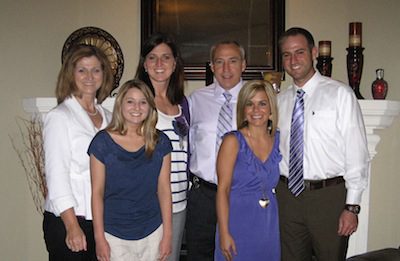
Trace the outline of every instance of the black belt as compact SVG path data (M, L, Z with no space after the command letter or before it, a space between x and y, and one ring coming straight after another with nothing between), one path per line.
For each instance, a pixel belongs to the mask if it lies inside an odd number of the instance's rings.
M304 180L305 190L313 190L320 189L331 186L339 184L345 182L345 181L342 176L338 176L340 177L329 178L331 179L319 180ZM280 176L280 180L286 184L288 184L288 178L284 176Z
M217 191L217 185L212 183L208 182L201 178L192 174L191 176L191 180L194 188L196 189L201 187Z

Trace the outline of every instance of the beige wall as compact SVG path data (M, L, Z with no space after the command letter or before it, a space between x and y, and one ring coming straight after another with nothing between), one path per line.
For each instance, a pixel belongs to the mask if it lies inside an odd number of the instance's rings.
M1 124L0 141L0 204L2 208L0 216L0 251L2 260L47 260L41 230L41 215L37 213L32 202L25 175L11 146L9 137L18 138L18 129L15 121L16 117L29 117L22 110L22 99L37 96L53 96L55 81L60 65L61 48L68 35L75 30L84 26L95 26L103 28L114 36L121 46L125 60L125 69L121 83L130 78L134 73L139 51L140 31L140 21L139 0L119 0L115 1L97 0L75 0L65 1L43 0L32 1L24 0L1 0L0 7L0 88L2 92L0 96L0 120ZM314 34L316 41L325 39L332 40L333 77L346 82L347 80L345 65L348 23L352 21L363 21L363 40L365 59L361 91L365 98L371 99L370 84L374 79L376 68L381 67L385 69L385 77L390 86L388 99L400 101L400 78L397 74L400 70L399 55L396 48L400 41L399 31L400 19L396 12L400 9L400 3L396 0L324 0L286 0L287 26L302 26L308 28ZM397 118L392 128L381 131L382 139L378 147L378 153L372 164L370 235L369 249L400 245L400 214L399 195L395 186L400 183L400 175L396 174L399 166L397 153L400 149L400 138L396 135L400 124ZM202 86L201 82L189 82L190 89ZM288 80L282 85L287 86Z

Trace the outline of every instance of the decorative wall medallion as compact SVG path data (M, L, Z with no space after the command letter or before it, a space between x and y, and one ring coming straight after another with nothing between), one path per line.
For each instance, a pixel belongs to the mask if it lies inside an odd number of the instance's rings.
M67 39L64 44L62 51L62 63L66 55L70 50L70 49L76 45L83 44L95 46L103 51L106 55L111 65L112 70L114 78L114 90L119 86L119 82L122 76L124 67L124 60L122 51L118 43L112 35L102 29L95 27L82 27L71 34Z

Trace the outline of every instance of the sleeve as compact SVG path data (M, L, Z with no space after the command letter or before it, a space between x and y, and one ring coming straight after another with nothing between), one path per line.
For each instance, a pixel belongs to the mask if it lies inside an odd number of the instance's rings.
M166 134L165 134L161 131L159 131L159 148L160 156L163 157L169 153L171 153L173 149L171 142Z
M370 161L366 136L366 132L360 107L358 102L353 92L351 92L346 88L341 88L345 90L339 96L339 103L338 105L340 113L340 128L341 134L344 140L345 148L345 172L344 177L346 185L347 191L346 204L360 204L363 190L366 188L368 179L369 161Z
M43 130L43 134L45 161L45 170L48 193L48 200L49 200L55 215L59 216L64 211L72 207L76 207L77 203L73 195L70 179L70 167L72 159L71 142L71 136L69 132L69 127L70 121L67 114L65 112L58 110L53 110L47 114L44 120Z
M105 160L104 159L107 145L106 144L105 139L104 141L105 130L102 130L98 132L93 139L90 144L87 152L89 156L92 155L98 159L98 160L104 164L105 164Z

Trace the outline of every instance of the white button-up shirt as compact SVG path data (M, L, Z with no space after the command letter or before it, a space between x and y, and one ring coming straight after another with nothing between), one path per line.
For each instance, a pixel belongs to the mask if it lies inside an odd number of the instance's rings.
M323 76L318 72L301 88L305 91L304 100L304 180L321 180L341 176L345 179L347 191L346 204L359 204L361 200L361 195L367 184L367 178L369 166L369 156L366 137L365 128L360 107L352 89L348 86L342 83ZM289 169L290 133L292 113L296 97L297 86L293 85L278 95L279 118L278 125L281 134L280 149L283 158L280 164L281 175L288 177Z
M226 100L223 95L225 91L216 81L213 84L196 90L188 97L189 106L191 118L190 133L190 149L191 153L190 164L190 169L193 174L211 183L217 184L216 165L216 150L217 128L219 113L222 106ZM238 94L244 82L241 81L228 92L233 95L230 104L231 102L233 110L232 125L232 129L236 131L236 107Z
M83 216L88 220L92 219L91 202L90 159L87 150L92 139L98 131L90 119L86 112L81 106L74 96L72 96L56 107L45 116L43 128L44 149L45 157L45 171L48 190L48 194L45 203L45 210L50 212L58 216L66 210L73 207L77 216ZM103 118L101 129L105 128L110 121L111 115L107 110L103 109L100 105L96 104L97 109Z

